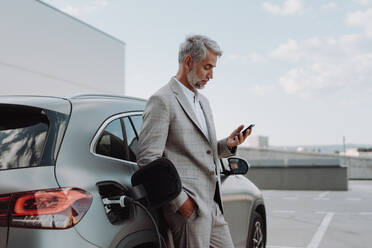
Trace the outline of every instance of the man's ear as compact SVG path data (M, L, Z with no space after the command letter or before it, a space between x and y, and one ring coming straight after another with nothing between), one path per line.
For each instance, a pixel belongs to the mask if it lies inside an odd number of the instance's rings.
M190 72L191 71L193 67L193 63L192 58L190 55L187 55L184 60L184 66L187 70L187 72Z

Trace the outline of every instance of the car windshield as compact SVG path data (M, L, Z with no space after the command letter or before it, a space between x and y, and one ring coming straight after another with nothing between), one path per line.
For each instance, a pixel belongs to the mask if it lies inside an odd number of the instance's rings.
M0 108L0 170L10 169L24 167L34 166L38 164L42 158L42 154L47 135L49 124L47 117L41 109L15 105L1 105Z

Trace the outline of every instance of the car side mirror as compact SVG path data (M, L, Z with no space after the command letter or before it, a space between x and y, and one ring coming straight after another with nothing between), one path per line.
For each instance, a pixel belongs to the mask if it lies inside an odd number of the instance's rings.
M243 175L247 173L248 171L249 166L248 162L243 159L234 157L230 158L228 158L228 162L230 170L229 174L236 175Z

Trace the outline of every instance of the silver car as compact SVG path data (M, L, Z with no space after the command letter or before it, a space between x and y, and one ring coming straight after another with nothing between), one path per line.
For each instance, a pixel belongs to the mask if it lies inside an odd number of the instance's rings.
M136 161L138 135L142 122L142 114L147 101L137 98L101 95L82 95L68 98L33 96L0 96L0 248L11 248L26 247L30 248L69 247L87 248L91 247L132 248L158 247L158 239L152 221L142 209L132 206L123 207L106 204L105 199L114 196L126 194L131 187L131 177L138 168ZM233 239L236 247L265 247L266 237L266 215L262 195L258 188L242 175L247 171L233 170L232 164L247 162L237 158L231 158L230 161L221 161L223 198L225 209L225 217L229 223ZM158 211L151 209L163 235L165 231L163 218Z

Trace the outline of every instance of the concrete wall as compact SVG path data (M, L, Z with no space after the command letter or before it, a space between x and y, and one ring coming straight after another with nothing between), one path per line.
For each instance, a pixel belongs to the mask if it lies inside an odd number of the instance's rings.
M257 185L260 189L283 189L306 190L348 190L348 179L372 179L372 159L351 157L334 154L327 154L307 152L286 151L260 148L254 148L240 147L236 155L245 159L250 163L251 167L248 172L247 177Z
M274 160L279 159L277 160L290 159L339 159L340 157L339 155L335 154L329 154L310 152L302 152L290 151L270 149L262 148L240 147L239 146L238 152L237 150L239 156L244 156L248 157L253 160L265 159L268 160Z
M81 93L107 93L124 95L124 68L125 44L121 41L94 28L39 1L33 0L2 0L0 10L0 31L1 35L0 50L0 81L1 89L0 94L29 94L63 96Z
M244 158L254 167L263 166L298 166L302 165L307 166L317 166L338 165L348 168L348 179L372 179L372 159L366 158L361 158L346 156L342 156L335 154L328 154L309 152L303 152L287 151L259 148L240 147L237 152L237 156Z
M247 177L261 189L290 190L348 190L347 168L338 166L306 166L274 167L266 166L264 167L252 167L248 170Z
M341 158L342 163L348 166L348 178L351 179L366 179L371 180L372 178L372 159L364 158L363 158L343 157L345 158Z

